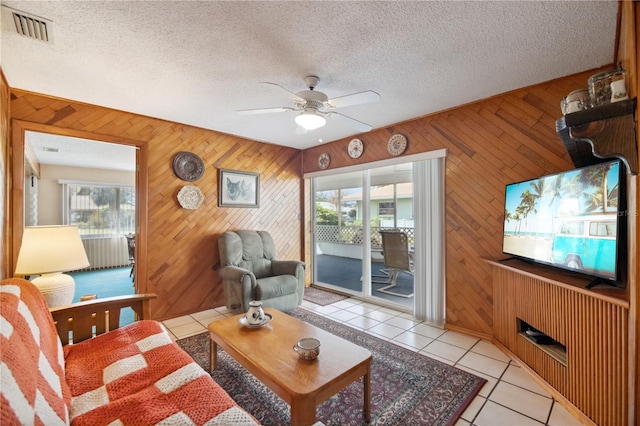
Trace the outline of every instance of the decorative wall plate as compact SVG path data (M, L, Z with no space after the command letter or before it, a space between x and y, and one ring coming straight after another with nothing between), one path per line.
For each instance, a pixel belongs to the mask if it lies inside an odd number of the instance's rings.
M324 153L319 156L318 163L320 169L326 169L329 167L330 163L330 158L329 154L325 153Z
M185 185L179 192L177 197L180 204L182 208L189 209L196 209L203 203L204 197L201 191L196 186L190 185Z
M396 156L402 154L405 150L407 146L407 141L404 135L399 134L395 134L388 140L387 149L390 154Z
M359 139L353 139L349 142L348 149L348 153L351 158L357 158L361 156L363 152L363 142Z
M173 169L176 176L185 181L189 181L190 182L198 180L204 174L204 165L202 159L194 153L188 152L180 152L173 158Z

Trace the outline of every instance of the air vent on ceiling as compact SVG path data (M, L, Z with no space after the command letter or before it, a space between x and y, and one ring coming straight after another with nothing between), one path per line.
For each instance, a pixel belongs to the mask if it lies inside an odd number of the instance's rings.
M21 35L33 39L43 41L48 43L52 43L52 22L49 20L3 6L2 11L5 24L8 24L7 27L15 28L16 32Z
M46 147L47 146L43 147L42 146L42 150L46 152L52 152L56 153L60 151L59 150L58 148Z

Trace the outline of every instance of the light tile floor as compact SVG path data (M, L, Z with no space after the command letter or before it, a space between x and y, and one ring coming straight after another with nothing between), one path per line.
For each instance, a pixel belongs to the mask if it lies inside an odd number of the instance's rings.
M538 425L563 426L582 424L550 396L528 373L490 342L453 331L447 331L416 320L409 314L350 298L324 307L304 300L302 307L329 318L440 361L484 378L488 381L463 414L456 425L498 426L503 425L513 426ZM205 332L209 323L231 315L222 307L164 321L163 323L176 339L182 338Z

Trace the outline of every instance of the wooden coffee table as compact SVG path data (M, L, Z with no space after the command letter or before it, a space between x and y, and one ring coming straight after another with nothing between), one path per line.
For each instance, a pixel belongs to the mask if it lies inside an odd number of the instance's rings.
M218 345L263 383L291 406L291 425L311 425L315 422L316 406L361 377L364 385L364 414L366 421L370 422L370 364L373 357L369 351L352 343L276 310L264 310L273 316L273 320L268 324L258 328L248 328L238 323L243 314L212 322L208 326L210 338L210 371L215 370L217 363L217 349ZM320 356L315 361L302 360L293 349L294 344L302 337L315 337L321 341Z

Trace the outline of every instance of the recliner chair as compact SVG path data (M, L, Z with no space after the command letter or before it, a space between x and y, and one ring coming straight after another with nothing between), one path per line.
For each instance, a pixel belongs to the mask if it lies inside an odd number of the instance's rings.
M276 251L273 239L267 231L238 230L233 232L225 232L218 239L221 266L220 274L222 278L226 306L228 310L236 314L246 312L249 308L249 302L253 300L259 300L263 302L263 307L274 308L284 312L290 312L302 303L304 288L304 274L305 264L300 261L275 259Z

